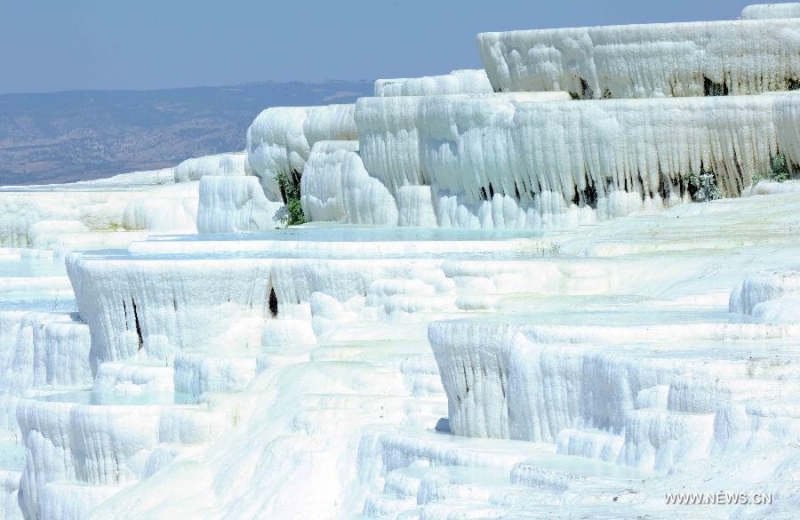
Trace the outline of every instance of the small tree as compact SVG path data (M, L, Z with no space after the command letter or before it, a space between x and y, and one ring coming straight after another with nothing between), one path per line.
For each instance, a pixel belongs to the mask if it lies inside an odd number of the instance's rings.
M279 221L286 226L304 224L306 220L301 204L300 175L293 171L292 179L285 173L281 172L276 175L276 180L280 189L282 198L286 206L286 211Z
M783 182L789 179L789 173L790 175L788 164L785 155L778 153L775 157L771 159L771 179L777 182Z

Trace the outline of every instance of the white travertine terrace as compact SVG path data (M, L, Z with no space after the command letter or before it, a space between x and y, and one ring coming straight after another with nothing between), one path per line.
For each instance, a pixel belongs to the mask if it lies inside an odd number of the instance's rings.
M123 214L122 227L129 230L147 230L155 232L190 233L197 233L196 221L198 210L198 182L187 182L165 187L156 191L151 192L148 197L140 197L127 205Z
M495 91L545 91L566 90L582 98L634 98L700 96L711 94L741 95L783 90L800 81L800 19L772 19L658 24L535 30L479 34L478 41L482 61Z
M439 225L458 227L555 227L616 217L645 209L664 207L679 202L686 191L686 178L693 173L713 171L722 194L736 197L755 176L767 170L780 149L792 163L799 160L796 147L800 141L794 117L800 95L740 96L705 98L591 101L582 102L558 101L558 93L534 102L521 95L372 98L358 100L356 114L361 143L360 154L368 171L394 193L406 186L431 186L432 201Z
M481 94L494 92L484 69L477 70L456 70L446 75L412 78L380 79L376 81L374 95L378 97L439 95L454 94Z
M269 200L280 200L281 195L276 179L276 175L296 176L301 175L314 143L325 140L353 140L357 138L353 116L355 105L332 105L325 107L283 107L266 109L254 120L247 131L246 168L252 174L258 177Z
M178 185L174 184L174 171L170 169L129 173L105 179L60 185L0 187L0 247L31 247L57 250L72 247L84 247L124 245L136 238L144 238L143 234L136 235L132 232L149 230L164 232L196 232L195 221L197 209L197 182L188 182Z
M175 182L199 181L205 176L242 176L246 174L245 169L245 162L246 156L244 152L239 153L232 153L213 155L188 159L177 166L174 171Z
M250 176L235 177L215 176L206 176L200 182L197 215L197 228L199 233L232 233L252 231L266 231L275 228L279 223L280 218L278 214L284 206L282 202L270 201L265 195L256 177Z
M800 95L776 95L775 99L774 116L775 124L779 139L780 150L784 153L788 161L796 165L800 164L800 129L797 124L798 118L800 115Z
M0 518L72 520L122 518L392 519L396 520L629 518L794 519L800 506L796 475L800 474L800 218L798 211L800 148L800 93L762 93L796 88L797 22L787 19L538 31L481 35L482 49L494 86L548 91L490 93L483 71L456 71L448 76L376 81L376 95L351 105L267 109L249 126L246 152L192 159L175 168L68 185L2 188L0 198ZM279 176L298 184L307 225L286 227ZM719 496L714 507L670 505L664 497L679 491ZM766 18L793 9L789 6L746 8L743 18ZM714 185L703 203L692 203L699 176ZM727 499L747 492L748 506ZM576 97L637 98L572 100Z
M741 19L766 19L795 18L800 17L800 3L770 3L766 4L756 4L747 6L742 10Z
M777 321L752 310L769 302L790 302L798 284L791 274L760 276L793 260L799 245L787 226L793 221L794 193L783 193L680 206L653 215L622 218L593 227L593 231L523 238L496 233L494 241L483 241L481 232L449 230L428 237L419 231L331 228L294 230L263 238L224 236L193 240L156 239L131 245L128 254L103 252L71 256L68 263L81 312L100 339L92 354L102 368L109 357L174 365L176 390L197 396L221 391L260 401L262 413L240 412L249 425L234 438L216 437L214 450L190 467L162 462L167 473L140 473L131 461L122 467L133 481L93 512L96 518L122 508L143 514L155 507L181 508L157 491L169 481L182 496L215 496L196 503L212 517L236 517L258 509L266 516L325 517L338 507L370 518L412 511L468 512L483 508L489 489L505 498L497 510L509 515L540 511L522 497L550 503L565 498L590 517L610 511L652 513L667 490L688 478L710 478L713 486L739 485L733 469L707 474L709 463L726 468L731 457L757 469L764 490L781 489L771 476L797 452L785 443L800 433L792 402L797 391L797 322ZM243 485L231 485L224 496L210 480L197 480L198 471L226 481L245 471L261 491L255 499ZM105 386L130 387L134 373L120 369L118 360L102 370ZM445 403L442 388L449 399L449 431L481 438L469 439L433 431ZM639 498L611 506L600 498L622 486ZM274 501L283 493L298 497L312 485L326 501ZM184 426L190 416L161 420L160 436ZM140 440L151 464L160 459L159 440ZM114 339L131 336L134 348L112 354ZM750 288L748 309L738 304L741 280ZM138 385L159 385L159 375L138 374ZM220 436L223 418L201 430ZM305 479L271 477L277 466L284 475L305 475ZM253 450L271 454L253 467ZM269 299L274 288L278 316L272 318ZM427 331L437 364L432 364L428 343L418 335ZM354 479L366 486L350 501ZM159 497L160 506L146 506L145 496ZM445 489L470 498L453 502ZM126 453L99 448L125 461ZM269 425L258 417L268 412Z
M379 180L370 176L365 168L358 152L359 141L320 141L315 144L312 150L301 180L301 199L305 215L312 222L338 222L356 224L387 225L398 225L397 205L393 196Z

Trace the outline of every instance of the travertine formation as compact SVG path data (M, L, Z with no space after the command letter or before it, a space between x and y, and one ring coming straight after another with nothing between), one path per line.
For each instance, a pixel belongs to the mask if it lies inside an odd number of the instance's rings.
M479 34L478 39L482 59L495 92L567 90L582 99L670 97L714 95L744 95L786 90L797 84L800 73L799 41L791 35L797 31L797 19L770 19L555 29Z
M747 7L739 21L513 32L478 36L486 71L457 71L445 76L377 81L374 96L350 105L266 109L248 129L246 152L186 160L173 170L139 173L91 183L0 190L0 387L0 516L38 519L135 518L426 519L483 518L795 518L800 502L796 476L800 470L800 286L799 183L792 179L800 162L798 51L800 24L795 4ZM690 492L715 508L668 503L675 492ZM291 204L302 207L307 225L285 227Z

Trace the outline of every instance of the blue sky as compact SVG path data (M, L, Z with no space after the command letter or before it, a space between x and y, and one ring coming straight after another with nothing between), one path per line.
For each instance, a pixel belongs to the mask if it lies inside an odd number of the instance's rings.
M262 81L345 79L349 80L428 75L480 66L475 40L477 32L554 27L737 18L743 6L756 2L744 0L679 0L656 2L645 0L578 0L541 2L534 0L485 0L479 3L451 0L337 0L333 1L269 0L184 1L180 0L1 0L0 5L0 93L95 89L147 89L210 85L226 85Z

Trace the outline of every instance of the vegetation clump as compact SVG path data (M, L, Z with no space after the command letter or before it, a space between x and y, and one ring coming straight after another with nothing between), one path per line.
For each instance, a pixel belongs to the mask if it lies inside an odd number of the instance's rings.
M753 178L753 183L754 185L763 180L767 180L781 183L789 179L791 173L789 165L784 154L779 153L770 160L770 170L761 175L755 175Z
M284 226L299 225L307 222L301 205L300 174L293 171L291 177L285 173L281 172L276 175L276 180L280 188L281 196L286 207L285 213L281 216L280 221Z
M770 178L777 182L783 182L789 179L790 172L786 158L782 153L779 153L771 159Z
M722 198L722 195L716 183L716 177L713 171L705 171L701 169L700 174L691 173L685 177L688 193L694 202L706 202Z
M562 247L561 243L555 242L551 242L548 244L541 244L534 246L534 253L536 256L547 257L547 256L554 257L561 256L562 251Z

